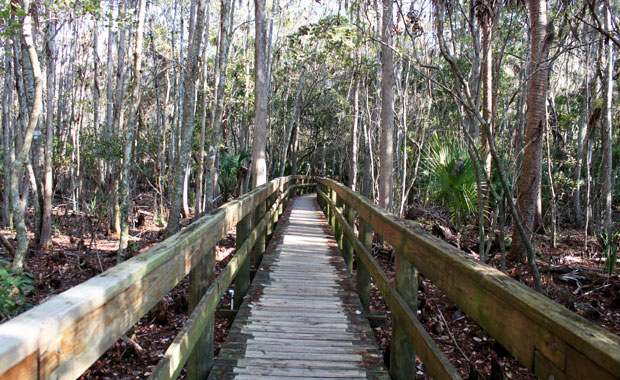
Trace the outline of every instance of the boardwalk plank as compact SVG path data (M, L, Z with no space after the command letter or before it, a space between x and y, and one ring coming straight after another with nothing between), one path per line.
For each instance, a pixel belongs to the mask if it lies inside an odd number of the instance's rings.
M299 379L390 379L367 321L361 314L362 308L343 258L332 248L336 242L324 230L325 219L318 209L312 195L294 198L288 225L279 227L283 240L270 253L265 255L248 294L241 307L227 339L208 379L271 379L276 380Z

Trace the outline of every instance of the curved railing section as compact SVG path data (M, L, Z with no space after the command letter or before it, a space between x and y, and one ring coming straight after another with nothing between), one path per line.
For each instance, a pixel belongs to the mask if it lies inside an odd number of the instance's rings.
M370 283L371 277L379 289L393 317L392 343L390 355L390 373L394 379L408 379L415 370L415 361L410 359L414 350L421 358L429 375L436 379L452 379L460 377L417 319L417 271L421 273L501 344L524 365L542 379L616 379L620 377L620 339L615 335L596 326L585 319L493 268L473 259L456 248L423 231L406 226L401 220L341 184L329 179L321 178L317 180L318 200L335 232L336 239L350 268L353 262L353 254L357 259L357 289L364 307L368 313ZM393 285L370 253L373 230L395 249L395 283ZM356 220L359 224L359 233L355 233Z
M151 375L155 379L176 378L188 360L188 370L203 378L212 366L213 316L219 299L231 284L235 282L235 298L242 299L249 286L251 265L250 251L254 251L254 266L259 263L265 248L266 235L271 233L290 196L313 186L310 177L292 176L276 179L215 210L176 234L142 253L18 316L0 326L0 380L31 379L73 379L78 377L189 273L190 275L190 305L194 305L191 315ZM214 247L233 226L237 227L237 249L233 258L221 273L214 279ZM199 358L191 358L192 351L202 353Z

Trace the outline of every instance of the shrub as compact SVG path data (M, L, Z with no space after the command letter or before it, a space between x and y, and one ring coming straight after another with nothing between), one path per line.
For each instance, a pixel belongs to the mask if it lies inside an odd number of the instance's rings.
M0 260L0 318L3 319L19 313L32 305L28 302L27 293L33 291L33 275L21 269L12 269L9 262L5 260Z

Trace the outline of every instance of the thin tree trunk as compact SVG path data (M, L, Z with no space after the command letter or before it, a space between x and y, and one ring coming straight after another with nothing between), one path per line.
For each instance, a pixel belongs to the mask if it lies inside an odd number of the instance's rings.
M201 84L202 98L200 112L200 140L197 171L196 176L196 190L194 220L198 219L204 211L203 194L204 162L204 150L205 138L207 99L206 100L208 85L208 69L207 50L209 42L208 38L209 28L209 19L210 3L208 0L206 6L205 29L205 40L202 53L202 67Z
M232 8L233 4L230 0L222 0L220 10L220 38L217 56L216 85L211 122L212 128L212 135L209 144L209 150L207 154L207 174L205 190L207 198L206 210L210 210L213 206L217 191L218 177L218 167L219 147L222 136L222 123L224 92L227 78L227 68L229 47L232 30L232 23L234 12Z
M197 10L197 17L195 29L192 39L188 41L189 45L186 63L184 85L185 85L183 109L183 122L181 151L177 155L175 165L173 186L171 188L171 208L166 231L166 235L169 236L175 233L179 230L180 215L182 204L185 170L188 165L192 147L191 143L195 124L195 107L196 79L199 69L197 64L203 32L205 9L205 0L197 0L196 4Z
M95 137L95 141L106 135L100 124L100 75L99 73L101 60L99 54L99 25L95 24L93 27L93 68L94 72L93 77L92 95L93 99L93 124ZM104 163L102 157L98 157L97 161L98 173L100 183L105 182Z
M298 137L300 125L300 121L301 120L297 119L296 127L293 132L292 140L291 145L291 175L297 175L298 155ZM342 173L342 168L341 170L341 175Z
M12 103L13 85L13 81L11 75L12 67L11 49L6 48L5 51L5 82L2 103L2 118L3 134L4 172L3 210L2 213L3 223L5 227L10 226L12 217L12 211L10 195L11 165L15 155L14 151L15 147L14 141L14 137L11 133L11 115L10 111Z
M355 72L354 98L353 121L351 129L350 144L350 160L349 187L355 192L357 187L358 163L358 146L359 132L358 134L359 124L359 74Z
M493 51L492 47L493 33L493 27L496 7L495 0L478 1L477 16L480 22L481 34L482 55L481 66L482 88L482 115L489 128L482 128L482 163L487 173L491 173L490 139L493 138L494 129L493 100ZM489 208L489 189L490 183L486 183L486 186L479 188L480 198L480 203L483 218ZM482 227L486 225L485 219L478 221ZM480 256L483 260L487 258Z
M392 36L393 0L383 0L383 11L381 35L381 68L382 72L381 77L381 139L380 144L381 148L379 186L379 205L390 212L392 206L393 180L393 137L394 133L393 88L394 69L393 68L393 53L391 48Z
M53 116L54 109L53 104L53 100L55 97L56 72L55 74L56 54L54 36L56 32L55 27L55 22L50 21L47 32L46 45L47 81L47 102L46 129L45 160L45 179L43 193L43 211L40 238L40 244L42 248L47 249L51 248L52 226L52 218L51 213L52 207L53 185L53 141L54 137Z
M122 167L122 179L120 187L120 194L121 226L117 262L124 262L129 236L129 210L131 206L131 189L130 172L132 161L134 138L138 116L138 110L141 99L140 89L142 57L144 33L144 27L146 8L146 0L139 0L137 6L138 22L137 22L133 64L133 79L130 92L129 116L125 136Z
M294 104L288 128L284 135L281 147L281 153L282 155L280 165L280 176L284 176L284 174L286 167L287 155L289 147L291 143L292 137L294 130L294 126L297 119L298 110L301 99L301 94L306 78L306 66L304 66L296 91L296 95Z
M269 70L267 63L267 49L265 17L265 0L255 0L255 28L256 32L255 41L255 75L254 79L255 89L255 98L254 135L252 143L252 162L251 166L252 188L255 188L267 182L266 161L266 131L267 125L268 85L267 71ZM272 26L270 23L270 32Z
M398 211L400 216L404 216L404 210L406 203L408 193L407 188L407 165L408 161L407 148L408 128L407 121L407 111L409 103L409 79L411 70L411 60L407 60L407 70L405 78L405 85L402 97L402 120L403 130L402 153L402 168L401 197L400 206ZM414 87L414 98L416 89Z
M121 134L120 128L124 122L124 101L125 61L125 50L126 32L124 28L119 28L118 33L117 65L116 82L116 89L113 107L113 113L112 134ZM110 190L111 193L112 207L110 215L111 218L109 227L111 232L117 233L121 233L121 215L119 193L119 177L117 172L119 163L114 161L110 175L112 186ZM119 17L125 17L126 13L126 0L119 0Z
M542 136L545 123L545 107L548 84L549 63L547 61L552 35L548 34L547 27L547 0L529 0L529 7L531 26L531 42L530 79L528 95L528 111L526 129L526 144L521 172L517 205L519 215L528 237L532 235L537 205L537 200L541 185L542 159ZM509 257L514 260L524 256L527 252L528 260L533 271L537 274L534 252L529 253L520 233L515 229ZM534 276L535 288L539 291L541 290L540 279Z
M32 31L32 19L29 0L22 0L22 9L26 13L22 21L21 34L30 60L34 85L33 107L29 115L28 123L22 146L12 165L11 182L11 199L15 222L17 242L18 243L15 256L13 262L13 268L22 268L28 247L28 239L26 233L26 228L24 214L20 206L19 180L30 150L33 136L42 108L42 75L37 52L34 43ZM26 107L26 103L21 106Z
M613 106L614 65L613 46L611 39L605 39L606 62L605 95L604 117L605 117L601 132L602 138L602 146L603 154L601 172L601 182L602 186L601 193L601 220L602 224L601 229L611 236L613 227L612 218L612 198L613 194L612 179L612 152L613 126L612 122ZM612 31L611 10L606 6L602 8L605 15L605 27L607 31Z

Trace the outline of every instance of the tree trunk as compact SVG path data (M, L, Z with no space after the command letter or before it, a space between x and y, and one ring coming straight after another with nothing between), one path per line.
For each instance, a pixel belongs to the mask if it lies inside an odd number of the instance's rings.
M213 205L217 192L218 178L218 167L219 147L222 136L222 122L224 93L227 77L227 71L228 55L230 44L230 40L232 33L232 24L234 13L232 0L222 0L220 10L220 37L217 57L216 84L211 123L213 132L209 144L209 150L207 154L207 174L205 190L207 199L207 204L206 209L210 210Z
M266 161L266 154L265 156L266 144L267 110L268 99L267 66L265 9L265 0L255 0L255 27L256 31L255 44L255 76L254 80L255 86L255 96L254 135L252 143L252 162L251 166L252 188L255 188L267 182Z
M93 99L93 125L95 140L100 139L105 133L100 126L100 72L99 74L101 61L99 54L99 26L97 22L93 27L93 68L94 72L93 77L92 95ZM103 157L98 157L97 160L98 178L100 183L103 184L105 180L104 165Z
M545 108L548 85L549 62L547 61L552 35L547 33L547 5L546 0L529 0L529 7L531 30L531 55L529 71L531 76L529 84L528 97L528 108L525 147L521 172L517 205L518 212L528 237L532 235L541 183L543 130L545 123ZM521 235L516 228L513 234L513 240L508 257L513 260L517 260L526 256L526 247ZM535 257L527 257L531 265L535 265Z
M201 128L200 133L200 140L197 171L196 176L196 190L194 220L196 220L201 216L204 211L204 204L202 200L203 196L204 160L204 150L205 138L207 99L206 100L208 85L208 71L207 48L209 44L208 36L209 30L209 18L210 2L207 1L206 7L205 28L205 41L202 53L202 65L201 86L202 96L200 112L200 124Z
M179 230L180 215L182 204L185 169L188 164L191 152L192 144L191 144L195 122L195 106L196 80L199 69L197 64L202 39L204 20L205 0L197 0L197 17L195 29L191 40L189 40L188 56L186 62L185 77L184 81L185 89L184 94L182 139L181 150L178 155L175 163L174 178L173 185L171 189L171 208L166 231L166 235L169 236L175 233Z
M46 42L47 84L47 98L46 133L45 158L45 167L44 171L45 179L43 193L43 209L40 239L40 244L42 248L47 249L51 248L52 242L52 218L51 213L52 207L53 185L53 140L54 136L53 117L54 108L53 101L55 94L56 75L55 71L56 59L56 51L54 37L56 32L55 27L55 22L50 21L48 25Z
M383 0L383 11L381 35L381 68L382 72L381 77L381 147L379 185L379 205L390 212L392 205L393 181L393 146L394 122L393 99L393 79L394 75L393 64L393 53L391 49L392 35L393 0Z
M2 116L3 138L4 178L3 205L2 218L4 227L11 226L12 210L10 196L11 166L15 153L14 137L11 132L11 115L10 111L13 100L12 96L13 92L13 81L11 75L12 67L11 49L5 49L5 82L2 103Z
M606 66L605 89L604 121L601 132L603 154L601 172L601 182L602 186L601 193L601 220L602 224L601 229L611 236L613 227L612 218L612 198L613 194L612 179L612 152L613 126L612 122L613 106L613 78L614 74L613 49L613 43L608 37L605 41L606 59L607 57ZM607 7L602 7L605 14L605 27L607 31L612 31L611 10Z
M281 153L282 155L280 165L280 176L284 176L285 171L286 167L287 155L289 147L291 143L294 127L297 117L299 105L301 98L301 94L306 77L306 67L304 66L300 79L298 83L294 105L292 111L291 118L289 122L289 126L284 135L281 148Z
M493 51L492 47L493 33L493 27L495 15L495 0L478 1L477 16L480 23L481 33L482 56L481 65L482 89L482 115L489 128L482 128L482 144L483 148L481 154L482 163L485 171L490 175L491 171L490 139L493 138L494 128L493 101ZM490 182L478 190L481 195L480 203L484 216L489 208L489 190ZM485 220L479 220L480 225L485 225Z
M131 85L128 123L125 133L125 140L122 165L122 179L120 187L120 192L121 226L117 262L121 262L125 260L125 255L128 243L129 231L129 210L131 206L131 189L130 172L132 161L134 138L138 116L138 110L141 98L140 88L144 27L146 8L146 0L139 0L137 6L138 22L137 22L133 64L133 80Z
M358 148L359 104L359 73L354 73L355 76L354 95L353 124L352 122L350 141L350 150L349 187L354 191L356 191L357 185L358 163Z
M22 0L22 9L26 13L22 21L21 33L31 64L34 87L33 106L29 115L27 128L24 137L23 143L19 152L12 164L11 173L11 201L15 222L17 242L18 243L15 256L13 262L13 268L21 268L23 267L28 245L28 239L26 233L26 228L24 214L20 206L19 180L30 150L34 132L36 128L42 107L42 75L37 52L34 43L32 31L32 18L29 0ZM21 107L27 107L26 103Z
M291 175L297 175L298 157L298 137L300 125L300 121L301 120L297 119L296 127L293 131L292 135L291 150Z
M113 113L112 134L120 133L120 126L123 125L124 113L124 101L125 59L125 48L126 32L124 28L119 28L118 33L117 65L116 82L116 90L113 105ZM118 194L119 187L118 162L114 162L110 172L111 180L111 207L109 228L111 232L117 233L121 233L121 227L120 202ZM119 17L126 17L126 0L119 0L119 9L118 13Z

